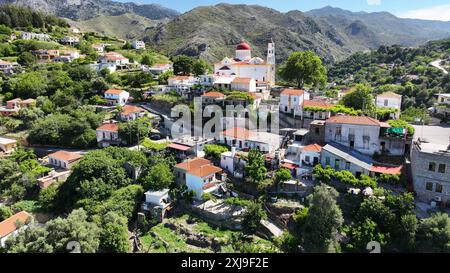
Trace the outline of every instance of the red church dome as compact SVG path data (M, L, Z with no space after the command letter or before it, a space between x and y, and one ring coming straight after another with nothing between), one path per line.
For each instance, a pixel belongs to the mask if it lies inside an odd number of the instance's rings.
M251 50L251 47L245 42L241 42L241 43L237 45L236 50Z

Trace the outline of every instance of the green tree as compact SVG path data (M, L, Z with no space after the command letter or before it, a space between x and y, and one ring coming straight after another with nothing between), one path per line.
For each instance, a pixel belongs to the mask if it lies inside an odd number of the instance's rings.
M8 207L4 205L0 205L0 222L4 221L5 220L13 215L13 211Z
M31 98L37 98L38 96L46 94L47 88L47 78L43 76L40 72L35 71L31 72L28 72L20 74L12 78L7 82L9 87L17 97L24 98L24 99Z
M261 220L266 218L267 216L260 203L256 202L250 202L246 208L246 210L243 216L242 224L243 230L246 234L251 234L255 233L260 224Z
M319 164L320 165L316 165L313 170L313 174L316 178L317 180L322 182L328 184L332 181L332 179L335 175L336 171L329 166L328 165L325 169Z
M184 55L179 55L175 57L174 57L172 61L173 61L173 65L174 73L177 75L181 74L184 75L189 75L193 73L193 71L195 60L191 57Z
M174 177L173 173L168 165L162 162L155 165L151 166L149 170L142 180L142 184L145 190L151 190L155 191L164 189L169 188L170 184L174 182Z
M374 113L375 107L374 99L372 95L372 89L368 86L361 84L357 84L354 91L346 95L342 98L342 102L344 106L358 110L362 110L366 113Z
M445 213L436 213L429 218L423 219L419 225L419 229L417 234L420 245L422 251L433 252L450 252L450 217Z
M148 136L150 132L151 128L151 124L148 118L142 117L144 118L139 118L133 121L126 122L119 125L119 135L121 139L125 141L129 144L131 145L133 144L137 144L139 140L141 140Z
M54 205L55 207L55 202L57 197L58 191L57 185L53 184L48 187L40 190L38 198L40 206L45 210L50 212L53 211Z
M312 252L329 252L335 250L337 247L336 235L343 222L342 212L336 202L338 194L336 190L323 184L316 187L313 195L303 229L302 236L304 244L306 250Z
M265 168L265 164L264 157L259 150L255 149L251 149L248 155L248 163L245 167L246 172L253 181L254 182L258 182L262 181L266 177L267 169Z
M120 216L116 213L111 211L106 214L102 219L100 237L100 248L102 252L111 253L127 253L131 251L131 248L129 238L127 219L124 217Z
M205 144L203 151L205 152L206 156L210 156L214 158L215 159L220 159L221 154L225 152L229 151L229 147L225 145L217 144L207 144L206 146Z
M18 57L17 61L20 65L29 67L33 65L37 62L36 56L29 52L22 52Z
M209 64L205 61L203 59L199 59L195 61L192 68L192 71L195 76L198 76L206 74L211 70Z
M350 228L349 236L350 240L349 244L346 246L350 251L359 252L366 252L366 248L368 243L374 241L379 242L383 247L386 243L384 234L379 231L376 223L369 219L365 219L364 221L360 222L355 226Z
M323 86L326 84L327 78L327 72L325 67L323 66L322 61L319 56L318 56L311 51L306 51L302 52L292 52L285 64L281 67L279 73L282 78L287 81L295 82L298 88L303 88L304 84L312 85L316 87Z

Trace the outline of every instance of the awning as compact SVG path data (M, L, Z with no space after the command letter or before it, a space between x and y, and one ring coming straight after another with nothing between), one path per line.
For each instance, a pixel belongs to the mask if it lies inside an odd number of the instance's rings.
M187 146L174 143L173 143L169 145L168 144L168 148L170 148L182 151L186 151L190 149L192 147Z
M394 167L374 166L372 166L370 170L376 173L379 173L396 175L400 175L402 171L403 167L404 166Z

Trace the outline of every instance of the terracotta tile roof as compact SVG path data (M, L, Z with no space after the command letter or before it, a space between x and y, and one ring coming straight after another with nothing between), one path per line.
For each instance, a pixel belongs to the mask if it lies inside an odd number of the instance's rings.
M5 220L0 223L0 238L4 237L13 232L17 230L16 223L19 222L26 224L26 223L31 216L31 215L24 211L22 211L18 213Z
M122 92L126 92L123 90L114 89L110 89L106 91L105 90L105 94L113 94L118 95L122 93Z
M173 76L175 77L170 77L169 80L177 80L179 81L186 80L190 79L190 76Z
M288 169L293 170L299 167L298 165L291 163L285 162L287 163L284 163L280 166L283 168L284 168Z
M192 159L185 162L180 163L174 166L177 168L182 169L183 169L187 171L198 168L202 166L208 165L212 164L212 162L206 159L197 157L197 158Z
M21 101L21 104L31 104L36 102L36 100L34 99L30 99L32 98Z
M331 108L336 105L332 104L321 101L305 100L304 102L304 106L307 107L318 107L327 108Z
M245 78L237 77L233 79L232 83L239 84L249 84L251 82L252 78Z
M260 99L261 98L260 94L259 94L252 92L247 93L250 94L248 95L254 99Z
M304 90L296 89L284 89L281 93L282 95L299 96L304 94Z
M122 109L121 114L126 116L131 114L136 113L144 112L145 110L143 108L136 106L130 105L126 105L122 107Z
M303 151L317 152L321 152L322 148L320 145L316 144L310 144L312 145L308 145L303 148Z
M247 139L251 137L253 135L252 132L244 128L243 128L236 127L225 130L222 134L224 136L226 136L241 139Z
M225 95L223 93L214 91L213 91L206 93L201 96L203 97L225 97Z
M114 123L107 123L102 125L95 130L99 131L105 131L118 132L119 128L118 124Z
M402 96L393 92L387 92L377 95L377 97L384 98L402 98Z
M179 144L173 143L169 145L168 144L168 148L170 148L182 151L186 151L190 149L191 147Z
M365 125L380 126L380 122L377 120L373 118L365 116L349 116L345 115L343 116L337 115L339 116L334 116L330 118L325 122L328 123L348 124L361 125Z
M400 175L402 171L403 167L404 166L393 167L375 166L375 165L371 167L371 171L378 173L389 174L396 175Z
M48 156L53 158L70 162L74 162L75 161L81 159L81 155L78 153L69 152L65 151L58 151L56 152L48 155Z
M213 165L205 165L203 166L198 167L200 168L192 169L188 170L188 173L195 176L203 178L214 174L217 173L222 172L222 169Z

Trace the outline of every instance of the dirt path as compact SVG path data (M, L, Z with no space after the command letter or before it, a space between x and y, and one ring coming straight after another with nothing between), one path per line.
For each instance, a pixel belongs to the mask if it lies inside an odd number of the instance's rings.
M442 61L443 60L439 59L437 60L436 60L430 63L430 65L431 65L436 68L441 69L439 70L443 71L443 73L447 75L448 74L450 73L445 69L445 68L440 65L440 64Z

